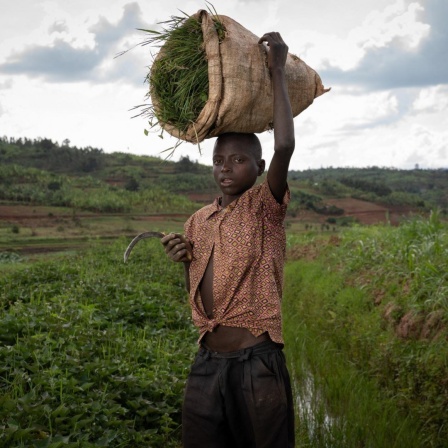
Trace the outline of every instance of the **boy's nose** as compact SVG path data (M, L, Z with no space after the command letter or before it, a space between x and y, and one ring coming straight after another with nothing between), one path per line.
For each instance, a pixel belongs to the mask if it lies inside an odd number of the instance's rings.
M230 165L230 164L224 162L221 169L222 172L227 172L231 170Z

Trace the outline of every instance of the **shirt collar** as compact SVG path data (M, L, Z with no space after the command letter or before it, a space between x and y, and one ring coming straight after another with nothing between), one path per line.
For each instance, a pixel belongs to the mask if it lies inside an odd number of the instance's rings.
M224 208L220 205L221 199L221 197L216 197L214 201L210 204L207 216L206 217L207 220L212 217L215 213L219 212Z
M211 218L214 214L218 213L224 210L229 211L233 210L237 204L239 200L239 198L233 201L226 207L222 207L221 204L222 197L220 196L216 198L210 206L209 212L207 216L206 217L207 220Z
M233 201L226 207L225 208L221 206L221 204L222 196L216 197L212 204L210 204L210 208L209 213L206 217L207 220L212 217L215 213L222 212L220 211L225 210L228 212L234 209L241 198L245 196L248 192L249 191L256 186L258 185L256 184L247 190L237 199ZM267 182L266 178L263 182Z

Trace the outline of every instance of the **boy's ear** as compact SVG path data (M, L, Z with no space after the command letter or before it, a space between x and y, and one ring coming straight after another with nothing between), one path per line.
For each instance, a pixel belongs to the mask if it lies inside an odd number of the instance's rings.
M266 164L264 159L261 159L258 163L259 170L258 171L258 176L260 176L264 173Z

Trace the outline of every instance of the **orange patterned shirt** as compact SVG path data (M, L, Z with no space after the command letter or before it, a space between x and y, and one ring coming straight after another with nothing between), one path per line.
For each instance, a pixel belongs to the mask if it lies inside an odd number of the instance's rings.
M223 209L219 204L219 198L192 215L185 224L185 233L192 243L193 249L193 259L190 266L190 300L193 322L200 330L200 341L207 331L212 331L218 325L247 328L255 337L267 331L274 342L283 343L281 315L281 304L286 241L284 225L284 219L290 196L289 190L286 191L282 204L278 203L271 193L267 180L249 189L239 198ZM214 258L213 301L213 319L207 318L200 294L199 286L213 251Z

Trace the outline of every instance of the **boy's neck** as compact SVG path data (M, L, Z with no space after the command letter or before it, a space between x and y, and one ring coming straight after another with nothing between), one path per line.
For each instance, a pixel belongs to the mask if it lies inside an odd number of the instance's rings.
M234 197L226 197L224 195L219 198L219 205L223 208L225 208L233 202L239 199L240 196L241 198L241 195Z
M218 200L218 204L223 208L227 207L229 205L233 202L237 200L244 194L254 186L255 184L254 185L246 190L239 194L234 196L222 194L222 196L220 196Z

